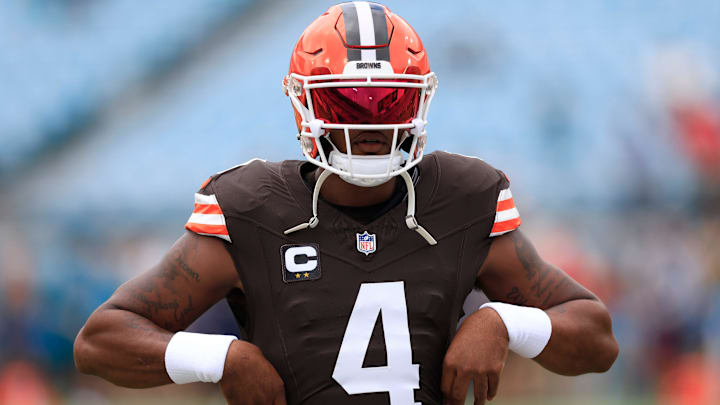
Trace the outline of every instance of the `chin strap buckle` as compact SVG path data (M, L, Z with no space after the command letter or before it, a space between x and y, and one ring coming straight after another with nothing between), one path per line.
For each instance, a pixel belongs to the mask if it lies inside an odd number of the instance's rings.
M405 222L407 226L410 230L414 230L427 241L429 245L436 245L437 241L433 237L432 235L421 226L419 224L413 215L409 215L405 217Z
M407 226L410 230L415 230L419 228L419 224L413 215L409 215L405 217L405 222Z
M310 228L311 229L315 228L319 223L319 218L318 220L317 216L313 216L307 223L303 223L291 228L284 231L284 234L288 234L301 230Z
M317 216L313 216L309 221L308 223L308 227L311 229L313 229L319 224L319 220Z

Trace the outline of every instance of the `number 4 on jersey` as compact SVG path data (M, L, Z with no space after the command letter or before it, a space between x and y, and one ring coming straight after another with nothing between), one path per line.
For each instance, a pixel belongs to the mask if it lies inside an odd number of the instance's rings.
M381 392L389 392L391 405L421 405L414 401L414 389L419 389L419 365L413 364L404 287L404 282L362 283L345 332L332 377L339 383L348 394L355 394ZM382 321L387 357L387 366L373 367L362 367L370 341L371 335L378 317L382 312Z

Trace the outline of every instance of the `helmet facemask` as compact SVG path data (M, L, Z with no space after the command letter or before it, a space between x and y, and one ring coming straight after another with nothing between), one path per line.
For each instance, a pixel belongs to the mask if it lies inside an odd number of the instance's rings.
M423 75L384 73L349 73L305 76L293 73L285 77L284 88L300 118L300 131L298 135L303 155L312 163L339 176L348 183L366 187L372 187L385 183L391 178L407 171L419 163L423 157L426 138L427 113L437 86L436 76L433 72ZM386 155L353 155L349 130L374 131L393 131L390 153ZM330 129L343 131L346 153L342 153L331 141L329 135ZM332 150L326 150L329 144Z

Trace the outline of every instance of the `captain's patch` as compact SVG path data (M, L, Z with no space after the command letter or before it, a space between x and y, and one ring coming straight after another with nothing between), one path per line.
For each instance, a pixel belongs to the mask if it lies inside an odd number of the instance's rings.
M295 244L281 246L280 250L282 265L283 281L287 283L299 281L320 279L321 275L321 269L319 259L319 245L315 244L307 244L303 245Z

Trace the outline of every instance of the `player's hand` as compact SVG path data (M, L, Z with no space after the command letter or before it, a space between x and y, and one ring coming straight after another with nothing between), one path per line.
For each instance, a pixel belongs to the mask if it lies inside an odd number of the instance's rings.
M223 374L220 384L222 391L229 405L286 405L284 384L280 376L258 347L248 342L240 340L236 340L231 343L228 351Z
M492 400L496 395L499 383L499 378L507 357L509 339L505 325L497 313L492 308L484 308L467 317L463 323L452 341L444 359L441 386L445 404L460 405L464 404L468 388L471 381L474 385L475 405L482 405L487 400Z

